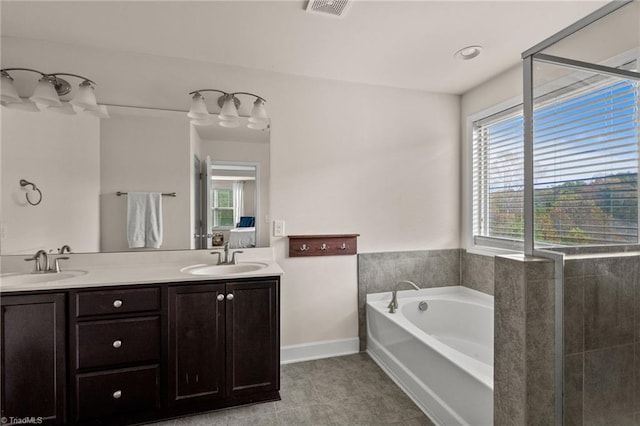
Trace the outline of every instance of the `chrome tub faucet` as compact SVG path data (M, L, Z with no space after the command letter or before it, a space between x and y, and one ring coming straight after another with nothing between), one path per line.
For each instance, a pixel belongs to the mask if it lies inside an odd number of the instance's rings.
M420 290L420 287L415 284L414 282L406 280L404 280L397 283L393 291L392 292L392 298L388 306L389 310L389 313L395 313L397 310L398 306L397 295L398 287L403 284L409 284L414 287L415 290Z

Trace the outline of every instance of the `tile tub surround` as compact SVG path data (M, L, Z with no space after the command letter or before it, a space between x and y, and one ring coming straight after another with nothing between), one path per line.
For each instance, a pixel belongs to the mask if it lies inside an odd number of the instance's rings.
M494 296L494 256L482 255L469 253L465 250L456 249L438 250L370 253L363 253L358 255L358 308L360 351L366 350L366 295L370 293L388 292L393 290L397 282L404 280L411 280L423 288L462 285Z
M470 253L465 250L461 250L461 280L460 284L470 288L490 295L494 295L495 257Z
M281 366L281 401L258 404L172 420L154 424L154 426L272 425L289 426L347 425L352 426L364 425L433 426L433 424L404 393L365 353L285 365Z
M495 282L494 401L494 425L554 424L554 363L553 359L554 349L554 263L546 259L527 258L522 255L495 257Z
M565 366L564 377L565 388L564 403L564 424L633 424L634 419L640 418L640 308L640 252L625 252L616 254L574 255L565 258L564 307Z
M360 351L366 350L366 295L370 293L389 292L393 290L398 282L404 280L412 281L422 288L427 288L460 285L460 249L410 251L400 252L364 253L358 254L358 308Z

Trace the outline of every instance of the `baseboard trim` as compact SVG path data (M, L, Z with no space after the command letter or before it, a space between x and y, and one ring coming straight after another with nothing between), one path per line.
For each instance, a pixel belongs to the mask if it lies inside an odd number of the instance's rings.
M359 338L351 338L347 339L324 341L286 346L281 346L281 364L286 364L312 360L332 357L345 355L354 354L359 352Z

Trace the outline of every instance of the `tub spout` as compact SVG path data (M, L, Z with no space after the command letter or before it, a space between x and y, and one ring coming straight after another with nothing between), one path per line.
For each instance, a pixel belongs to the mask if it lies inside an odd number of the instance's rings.
M388 306L389 310L389 313L395 313L398 307L397 296L398 287L402 284L409 284L413 286L415 290L421 290L419 289L421 288L411 281L405 280L398 282L392 292L392 297L391 301Z

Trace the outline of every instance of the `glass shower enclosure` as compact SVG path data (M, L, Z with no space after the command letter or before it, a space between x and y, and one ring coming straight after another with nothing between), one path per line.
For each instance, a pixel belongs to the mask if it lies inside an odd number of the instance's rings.
M556 425L605 424L638 424L640 420L640 262L638 192L640 97L640 0L612 2L580 21L523 53L524 85L524 237L526 255L551 258L555 263L554 310L554 381L552 395Z

